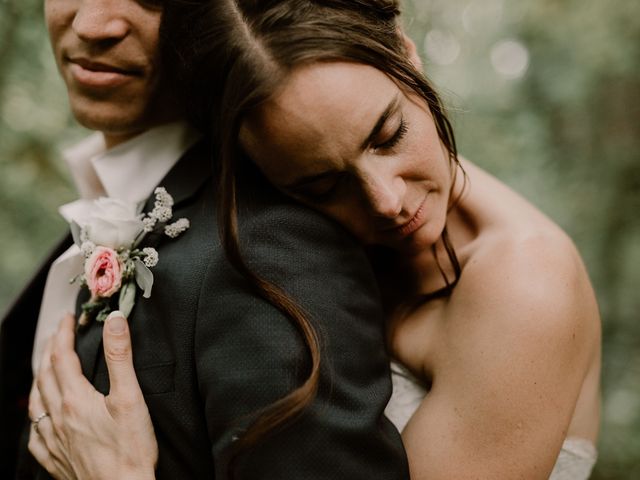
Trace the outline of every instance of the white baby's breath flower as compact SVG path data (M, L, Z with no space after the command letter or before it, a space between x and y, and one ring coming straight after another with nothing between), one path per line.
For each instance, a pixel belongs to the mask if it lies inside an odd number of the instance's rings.
M87 240L82 243L81 248L82 253L86 259L87 258L88 258L93 252L96 246L95 243L92 242L88 240Z
M158 263L159 257L158 253L155 248L149 247L145 247L142 251L145 256L143 260L144 264L149 268L155 267Z
M151 217L156 218L159 222L166 222L170 220L172 216L172 210L170 207L160 206L155 206L150 215Z
M142 219L142 220L144 227L144 232L148 233L152 231L156 224L157 220L155 217L147 216Z
M156 198L154 206L165 207L172 207L174 203L172 196L168 193L164 187L157 187L154 192Z
M164 230L166 235L172 238L175 238L185 231L190 227L190 223L188 219L184 218L180 218L180 219L170 225L166 225Z

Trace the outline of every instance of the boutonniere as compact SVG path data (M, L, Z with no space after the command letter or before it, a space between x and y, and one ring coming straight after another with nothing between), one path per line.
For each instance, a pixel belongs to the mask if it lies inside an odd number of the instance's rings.
M155 201L153 210L146 214L138 214L136 205L121 200L109 198L100 198L95 201L91 213L79 224L72 221L71 228L75 243L79 246L84 256L84 272L73 279L89 290L91 295L90 300L83 304L79 325L85 325L91 320L104 321L111 311L120 310L127 318L135 303L137 287L142 291L144 299L150 297L154 279L151 269L157 265L159 258L158 252L153 248L140 246L147 233L154 232L163 233L171 238L175 238L189 228L189 220L185 218L169 223L172 219L173 199L162 186L154 190Z

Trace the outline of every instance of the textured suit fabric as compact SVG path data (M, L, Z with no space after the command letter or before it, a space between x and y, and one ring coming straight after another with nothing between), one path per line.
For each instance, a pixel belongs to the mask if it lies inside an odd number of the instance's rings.
M161 262L153 269L155 281L150 300L139 297L130 318L135 368L152 417L160 451L156 477L164 479L227 479L227 451L234 439L240 436L255 417L256 411L287 394L302 381L310 363L299 334L277 309L254 294L252 289L227 261L217 236L215 189L207 147L202 143L190 150L161 183L175 197L174 218L185 217L191 221L191 229L176 239L156 237L142 243L157 247ZM240 181L240 237L244 257L252 269L282 287L309 315L320 335L323 365L318 397L298 421L239 458L238 479L408 479L406 460L398 432L381 413L390 395L389 361L384 351L382 314L373 277L365 255L345 232L329 221L285 199L249 167ZM109 382L101 344L101 324L93 323L78 333L76 345L84 373L99 391L108 393ZM50 478L41 468L33 474L22 468L22 478Z

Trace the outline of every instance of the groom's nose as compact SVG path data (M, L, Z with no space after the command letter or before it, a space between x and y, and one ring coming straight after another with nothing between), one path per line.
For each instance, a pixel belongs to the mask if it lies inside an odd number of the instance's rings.
M127 16L131 11L130 3L135 3L131 0L81 0L76 10L72 24L72 28L75 34L81 39L87 42L93 42L116 41L126 37L130 30L131 26Z

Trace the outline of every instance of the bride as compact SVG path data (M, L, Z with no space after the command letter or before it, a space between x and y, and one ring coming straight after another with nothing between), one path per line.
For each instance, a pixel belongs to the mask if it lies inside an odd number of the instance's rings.
M401 430L413 479L539 479L587 479L594 462L599 420L600 323L594 294L579 254L565 233L527 201L485 171L458 155L452 130L436 92L423 75L414 44L400 31L398 0L286 0L263 2L236 0L232 2L211 2L212 15L221 7L235 23L222 35L212 35L208 51L202 52L194 88L210 89L213 126L220 148L222 199L227 245L236 245L234 183L246 155L280 191L338 221L370 249L388 314L387 342L393 359L394 393L386 412ZM53 419L59 438L47 439L48 452L63 452L62 458L109 455L117 465L117 448L82 452L77 415L73 424L64 417ZM68 342L55 342L60 369L46 369L41 375L79 375L59 358L74 359ZM105 473L85 469L92 462L75 462L64 469L80 477L98 478ZM87 411L85 420L106 429L115 429L113 418ZM117 424L123 443L140 434L138 425ZM66 394L55 388L31 394L33 402ZM146 442L153 442L153 430L148 426L144 432ZM69 337L69 320L59 335ZM137 412L146 412L138 396ZM137 435L121 435L129 429Z

